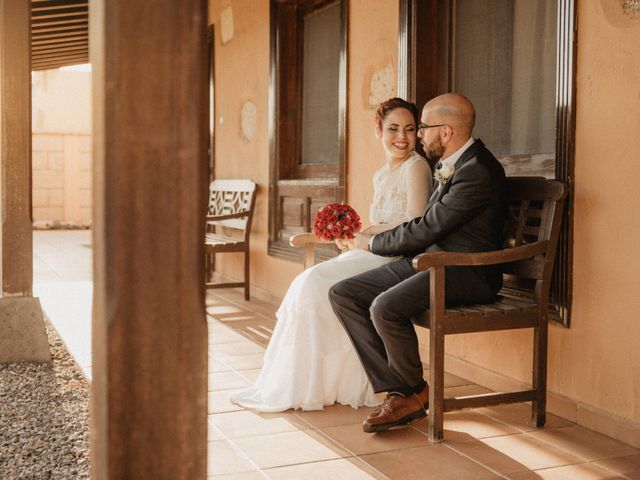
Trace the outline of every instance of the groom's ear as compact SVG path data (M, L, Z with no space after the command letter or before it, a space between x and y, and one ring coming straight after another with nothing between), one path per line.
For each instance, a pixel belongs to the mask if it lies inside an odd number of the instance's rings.
M441 141L446 144L449 140L450 141L453 135L453 131L449 125L443 125L445 126L441 127L440 133Z

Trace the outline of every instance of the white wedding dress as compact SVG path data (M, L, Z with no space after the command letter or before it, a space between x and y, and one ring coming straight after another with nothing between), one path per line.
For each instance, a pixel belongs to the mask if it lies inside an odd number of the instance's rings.
M265 353L263 369L252 387L230 395L230 402L262 412L278 412L292 408L306 410L319 410L336 402L354 407L363 405L372 406L379 404L383 398L375 395L348 335L333 312L328 297L329 288L339 281L391 262L396 258L378 256L364 250L357 249L345 252L336 257L305 270L293 280L276 314L277 321L272 337ZM415 174L425 175L426 160L416 154L391 170L386 164L374 174L374 197L370 210L371 224L389 224L389 228L422 214L429 194L431 180L428 165L425 179L415 178ZM416 181L421 184L418 205L410 205L408 191Z

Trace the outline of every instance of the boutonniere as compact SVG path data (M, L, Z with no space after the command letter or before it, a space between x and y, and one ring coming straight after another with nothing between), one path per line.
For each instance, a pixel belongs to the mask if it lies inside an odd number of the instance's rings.
M454 166L447 163L441 163L440 167L435 170L434 174L434 178L438 183L442 185L446 184L448 180L454 172L455 169Z

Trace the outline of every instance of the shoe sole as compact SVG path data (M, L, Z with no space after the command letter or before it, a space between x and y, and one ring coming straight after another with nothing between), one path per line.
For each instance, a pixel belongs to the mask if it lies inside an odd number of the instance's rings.
M406 426L415 421L427 416L426 410L422 409L410 414L400 419L395 421L377 425L363 424L363 431L367 433L375 433L384 431L389 430L395 427L399 427Z

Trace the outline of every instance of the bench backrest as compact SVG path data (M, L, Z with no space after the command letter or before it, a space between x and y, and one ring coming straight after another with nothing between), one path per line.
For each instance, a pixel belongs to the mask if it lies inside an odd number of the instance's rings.
M247 212L246 216L242 218L208 221L208 224L241 230L246 232L250 231L255 201L256 184L252 180L236 179L232 180L215 180L210 183L207 215L226 215Z
M566 196L566 187L561 182L540 177L507 177L507 189L509 212L507 223L505 227L505 247L512 247L544 240L549 242L546 254L534 258L505 265L504 288L519 294L531 296L546 305L560 230L564 200Z

